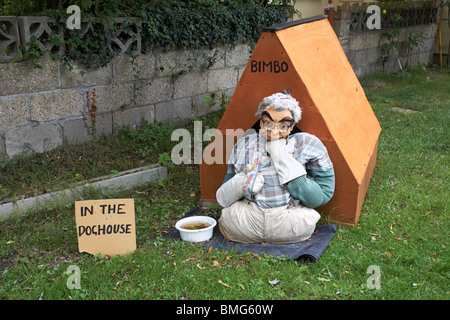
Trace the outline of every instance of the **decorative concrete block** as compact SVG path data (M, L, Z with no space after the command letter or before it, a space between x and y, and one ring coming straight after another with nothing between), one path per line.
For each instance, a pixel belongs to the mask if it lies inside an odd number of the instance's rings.
M6 63L0 64L0 95L11 95L58 89L59 84L58 75L58 62L51 60L43 60L39 62L43 69L34 69L32 63L28 61L24 62L10 63Z
M40 122L53 120L67 118L73 116L79 116L82 112L85 102L85 101L81 92L76 90L72 90L68 91L61 91L37 94L31 98L31 120Z
M109 23L108 28L110 30L114 30L115 36L111 39L112 43L108 48L113 52L119 55L124 55L129 53L135 55L141 54L141 38L140 31L142 28L142 20L138 18L133 18L116 17L113 22ZM132 24L128 23L132 20Z
M101 20L102 19L94 18L82 18L81 21L80 25L80 29L78 30L78 34L80 38L84 37L86 34L90 33L97 34L102 33L100 34L106 35L108 31L108 25Z
M63 140L62 137L62 127L57 123L48 123L46 124L42 124L35 126L29 126L18 129L7 131L5 134L5 140L6 152L9 158L27 151L42 152L53 149L61 145Z
M25 125L28 123L29 115L29 98L26 96L10 96L8 97L0 98L0 131L6 130L12 128Z
M171 100L166 102L160 103L155 105L155 120L159 122L166 120L168 120L174 123L180 123L186 121L192 117L192 98L185 98L183 99L175 100Z
M21 43L27 50L29 47L28 43L32 41L34 36L36 39L36 43L43 52L47 50L55 54L63 55L64 51L64 44L63 33L53 21L52 18L43 16L30 16L26 17L18 17L18 22L20 31ZM55 36L59 39L60 43L58 46L48 38ZM46 52L45 57L50 57Z
M130 54L137 55L141 54L141 38L140 31L142 28L142 20L138 18L129 18L117 17L110 21L106 21L96 18L81 19L81 27L79 33L81 37L90 32L97 33L101 32L104 36L111 37L111 43L108 48L112 52L118 55L124 55L128 53Z
M20 40L20 36L18 26L17 17L11 16L1 16L0 19L0 62L8 62L16 59L19 51Z
M118 131L121 128L126 125L130 125L134 129L141 127L143 123L143 119L147 120L150 124L154 122L154 106L152 105L145 106L117 111L112 114L113 120L113 128L114 132Z

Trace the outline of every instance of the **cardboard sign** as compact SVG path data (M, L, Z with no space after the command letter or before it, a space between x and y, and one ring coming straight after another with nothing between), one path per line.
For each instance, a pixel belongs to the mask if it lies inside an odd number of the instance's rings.
M125 254L135 251L136 247L136 237L135 220L134 199L105 199L101 200L75 201L75 216L77 231L79 251L92 254L113 255Z

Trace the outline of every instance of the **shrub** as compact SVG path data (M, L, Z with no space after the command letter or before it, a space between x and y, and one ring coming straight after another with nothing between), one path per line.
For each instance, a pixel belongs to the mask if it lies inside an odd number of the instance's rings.
M162 48L169 50L177 49L214 47L218 45L227 45L233 47L240 41L252 44L256 43L264 27L284 22L287 16L288 10L294 10L287 5L293 0L274 1L270 4L256 0L152 0L108 0L104 1L94 0L49 0L45 1L29 0L6 0L0 8L0 15L48 15L58 24L64 35L65 52L60 58L68 64L72 61L77 61L86 66L96 68L103 67L112 59L113 54L104 47L110 47L115 30L114 23L105 33L96 31L81 36L78 30L70 30L65 26L69 16L66 12L66 8L73 3L80 7L82 18L94 17L102 21L110 21L115 17L136 17L142 19L142 29L131 19L126 20L125 27L140 32L144 51ZM42 54L27 55L27 51L22 53L22 58L41 56Z

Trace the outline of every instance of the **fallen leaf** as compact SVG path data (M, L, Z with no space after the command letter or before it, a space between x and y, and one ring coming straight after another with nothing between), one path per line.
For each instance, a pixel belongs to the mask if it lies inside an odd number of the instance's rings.
M218 280L218 284L219 283L225 286L225 287L232 288L232 287L227 284L226 284L220 280Z
M204 267L201 267L199 263L197 263L197 267L200 269L204 269Z
M223 265L223 263L219 263L218 261L214 260L212 266L213 267L219 266L217 267L219 267Z
M207 252L208 255L211 251L213 249L211 248L213 247L210 247Z

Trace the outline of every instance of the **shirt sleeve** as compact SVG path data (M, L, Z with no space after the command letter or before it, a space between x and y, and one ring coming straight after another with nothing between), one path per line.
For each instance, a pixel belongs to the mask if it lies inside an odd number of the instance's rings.
M292 196L300 201L304 205L311 208L315 208L325 204L329 201L334 193L335 185L335 181L334 168L324 171L309 171L308 177L305 175L297 178L291 181L287 184L287 189Z
M233 147L232 151L228 160L227 168L227 172L225 176L224 180L222 183L222 185L232 178L234 177L234 176L237 172L235 165L235 164L237 160L236 155L237 157L236 151L237 153L237 142Z

